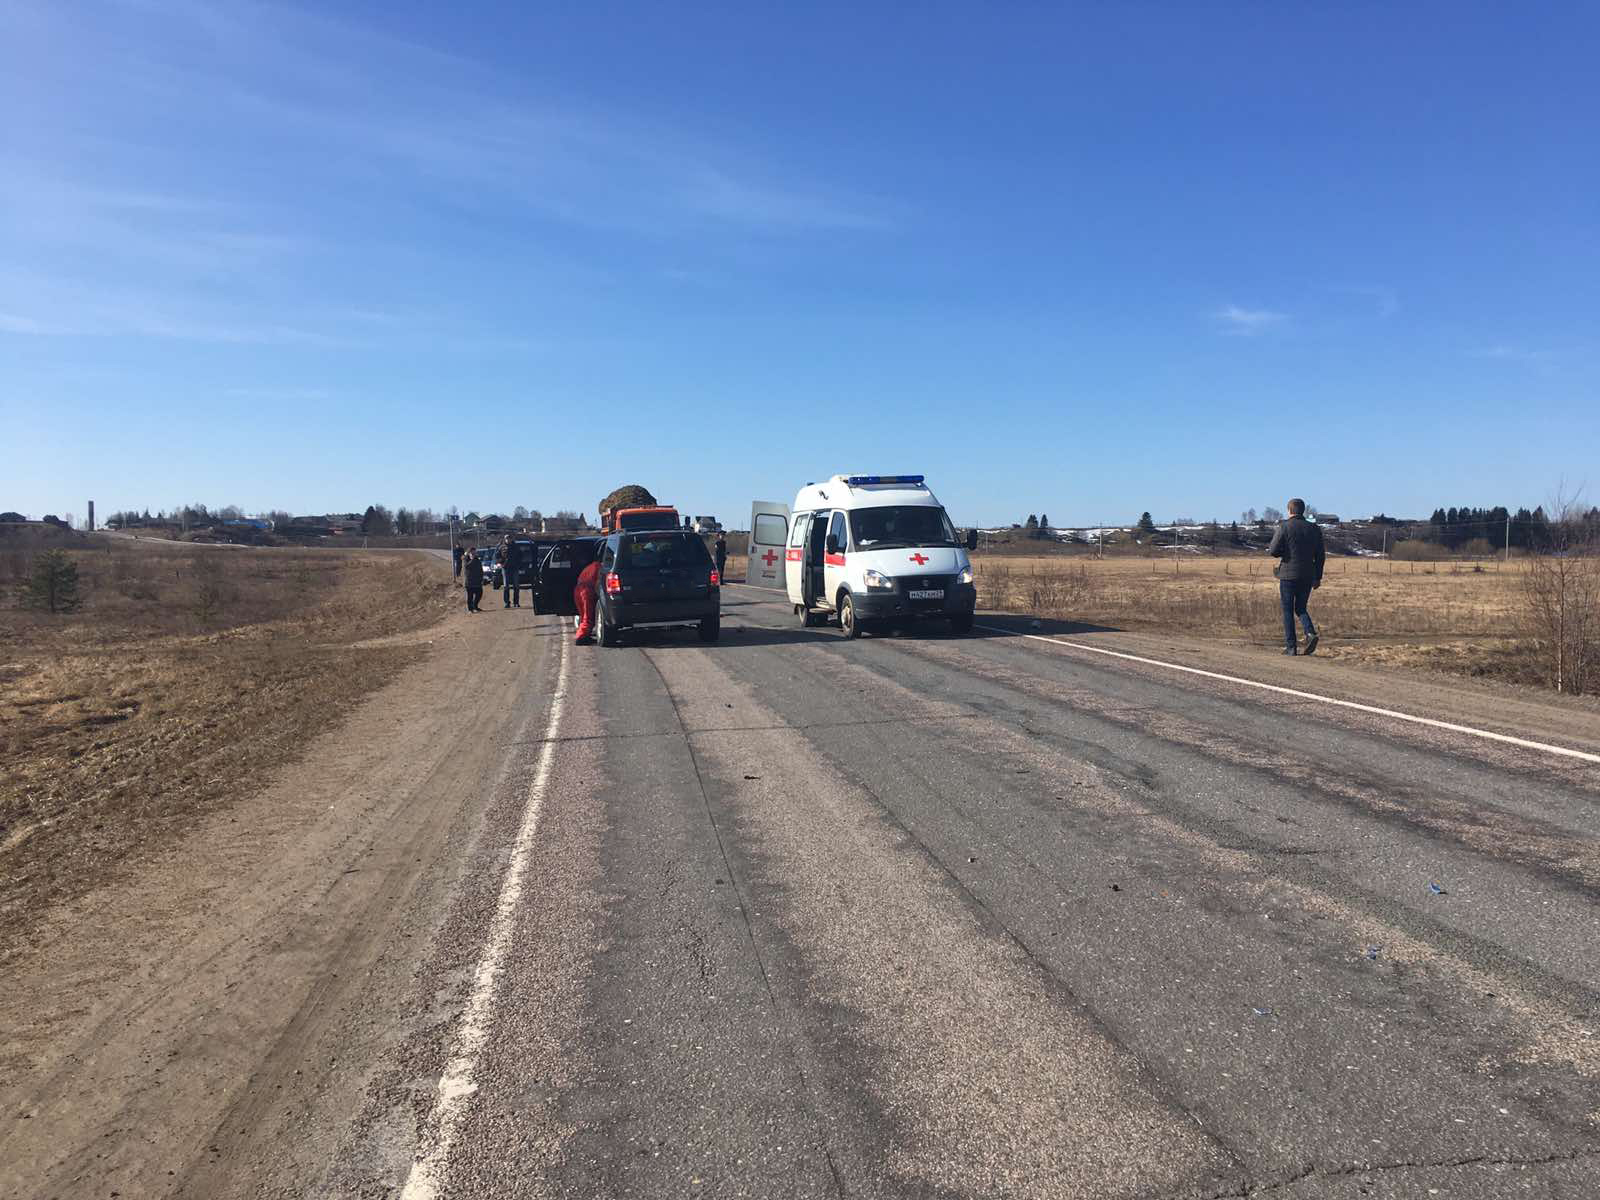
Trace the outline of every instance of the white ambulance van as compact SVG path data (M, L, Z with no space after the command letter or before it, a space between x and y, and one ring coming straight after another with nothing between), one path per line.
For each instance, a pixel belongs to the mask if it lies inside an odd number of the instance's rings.
M935 618L947 621L953 633L969 633L973 626L976 597L969 552L976 544L976 531L969 531L963 545L942 506L919 475L838 475L800 489L791 508L761 501L752 507L749 583L784 589L803 626L822 624L834 616L848 639L884 626Z

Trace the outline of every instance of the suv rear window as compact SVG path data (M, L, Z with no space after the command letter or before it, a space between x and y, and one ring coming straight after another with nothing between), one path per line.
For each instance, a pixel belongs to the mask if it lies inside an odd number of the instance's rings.
M619 548L618 566L624 569L653 569L683 567L708 567L712 565L709 553L698 535L669 532L656 534L641 534L622 539Z

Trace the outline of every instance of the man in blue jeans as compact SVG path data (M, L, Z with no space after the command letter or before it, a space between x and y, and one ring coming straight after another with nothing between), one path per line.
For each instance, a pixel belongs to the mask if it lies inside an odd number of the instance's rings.
M1281 560L1275 570L1280 582L1280 592L1285 638L1284 655L1299 655L1294 622L1297 615L1307 637L1303 654L1313 655L1320 639L1307 610L1307 603L1312 590L1321 586L1325 559L1324 543L1320 528L1305 519L1305 501L1296 497L1287 502L1288 518L1280 523L1273 536L1268 553Z

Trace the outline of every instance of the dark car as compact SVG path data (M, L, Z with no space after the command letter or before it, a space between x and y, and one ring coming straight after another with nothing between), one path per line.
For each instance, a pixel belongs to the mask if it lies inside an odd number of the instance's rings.
M701 641L714 642L720 635L720 578L702 539L691 531L676 529L616 532L603 538L562 539L552 548L541 567L535 589L536 611L566 615L577 613L572 593L578 574L598 557L602 564L596 632L602 645L617 645L624 630L644 626L695 625Z
M550 548L552 544L549 540L542 541L524 537L512 538L512 545L516 548L517 560L517 579L513 582L522 587L532 588L535 584L539 566L544 555ZM503 564L501 566L503 577Z
M641 626L694 624L701 642L715 642L720 636L720 577L702 538L688 529L624 531L606 536L601 549L601 585L597 618L600 644L615 645L624 630Z

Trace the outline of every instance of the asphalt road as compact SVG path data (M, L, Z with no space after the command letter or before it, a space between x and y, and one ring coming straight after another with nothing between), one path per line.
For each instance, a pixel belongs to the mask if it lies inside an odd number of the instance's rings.
M521 645L493 782L468 813L446 787L416 792L454 813L462 832L438 835L447 870L410 842L428 882L397 887L373 933L412 956L371 967L329 1031L276 1043L220 1106L207 1154L174 1165L147 1194L531 1197L1591 1197L1600 1187L1600 765L1056 646L1006 632L842 640L836 630L805 630L764 592L728 588L721 644L703 647L689 630L649 634L617 649L577 648L554 618L522 621L495 646ZM78 1193L37 1153L30 1194L106 1194L116 1182L80 1165ZM304 1073L290 1114L273 1116L260 1093Z

